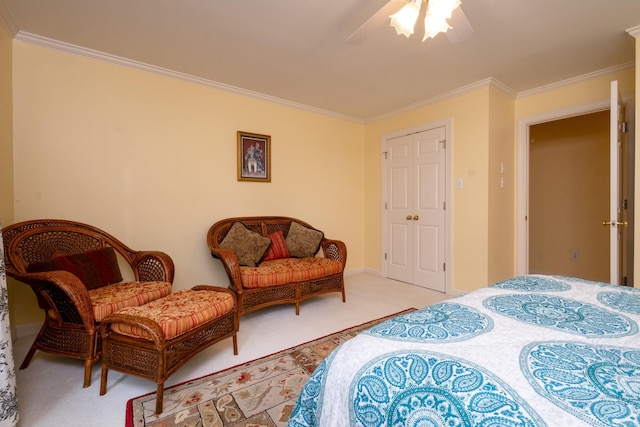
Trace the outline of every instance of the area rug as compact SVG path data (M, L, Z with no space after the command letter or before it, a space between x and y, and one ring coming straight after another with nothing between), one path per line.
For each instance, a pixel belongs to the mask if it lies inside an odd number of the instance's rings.
M311 374L327 355L342 343L352 338L362 331L392 317L415 310L411 308L398 313L364 323L294 347L196 379L169 387L164 391L164 411L159 416L155 415L155 393L151 393L129 400L127 404L125 427L281 427L286 425L301 390Z

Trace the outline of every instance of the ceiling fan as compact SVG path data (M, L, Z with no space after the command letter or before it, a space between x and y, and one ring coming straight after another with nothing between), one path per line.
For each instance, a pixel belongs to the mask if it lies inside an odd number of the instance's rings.
M359 45L377 29L389 23L390 16L399 11L407 2L407 0L390 0L368 19L353 33L347 38L346 43L353 45ZM457 43L463 41L474 32L460 5L454 11L448 21L451 27L445 34L451 43Z

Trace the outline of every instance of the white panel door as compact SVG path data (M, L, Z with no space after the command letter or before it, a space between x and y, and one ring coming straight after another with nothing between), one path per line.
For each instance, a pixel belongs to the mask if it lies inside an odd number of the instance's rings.
M389 245L386 258L387 277L444 292L446 288L445 275L445 201L446 191L445 178L445 127L438 128L396 138L387 142L387 234Z

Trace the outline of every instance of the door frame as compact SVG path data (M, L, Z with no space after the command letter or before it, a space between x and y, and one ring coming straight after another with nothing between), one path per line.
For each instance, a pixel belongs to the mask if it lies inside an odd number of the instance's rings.
M388 244L387 227L387 212L385 208L385 203L387 203L387 194L388 186L385 165L385 153L387 150L387 141L392 139L441 127L445 127L445 138L446 142L445 157L445 201L446 205L445 218L445 261L446 265L445 276L445 294L449 294L453 292L452 282L453 260L452 241L451 234L453 213L452 182L453 149L452 128L452 118L439 120L392 132L381 136L381 149L380 153L381 161L380 165L381 175L381 202L380 206L381 248L380 258L381 262L381 273L383 277L387 277L387 267L385 257L385 252Z
M528 239L528 223L527 219L529 198L529 153L530 127L534 125L568 118L608 110L610 106L610 98L599 101L587 104L574 106L563 109L546 112L540 114L518 119L517 124L517 157L518 171L517 175L516 240L517 255L516 260L516 274L521 276L529 273Z

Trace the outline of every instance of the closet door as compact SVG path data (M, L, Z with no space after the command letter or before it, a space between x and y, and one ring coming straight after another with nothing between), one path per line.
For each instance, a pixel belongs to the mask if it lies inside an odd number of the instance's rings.
M387 141L387 151L386 174L388 194L386 207L387 219L386 229L388 246L385 251L385 257L387 277L397 280L444 292L446 287L445 280L445 176L445 127L438 128L400 137Z

